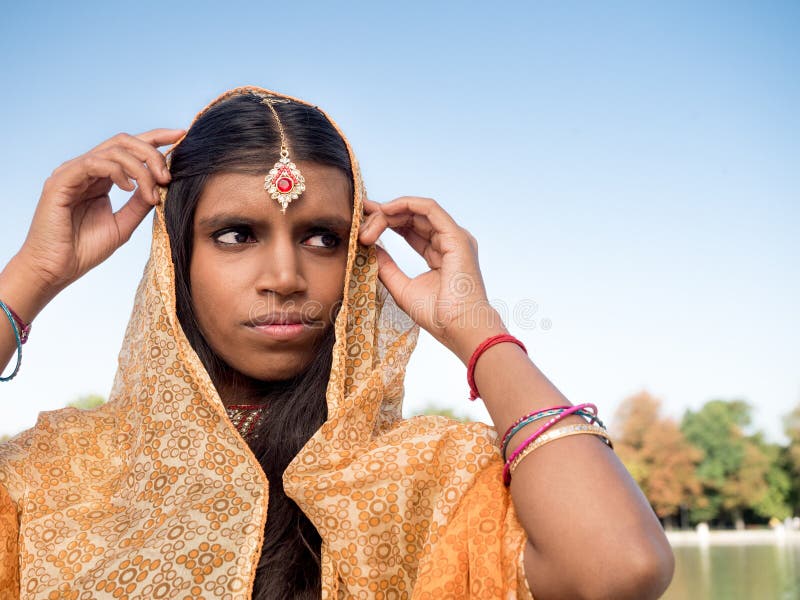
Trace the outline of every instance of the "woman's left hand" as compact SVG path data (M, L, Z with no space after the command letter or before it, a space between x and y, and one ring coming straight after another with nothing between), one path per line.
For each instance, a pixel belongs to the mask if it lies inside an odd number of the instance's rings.
M458 225L434 199L404 196L383 204L364 199L366 217L359 232L359 242L371 246L388 227L402 236L414 250L424 258L430 270L411 279L401 270L385 249L376 246L379 269L379 277L400 308L436 339L454 352L466 363L475 347L488 336L507 332L498 313L489 304L478 261L478 242L471 233Z

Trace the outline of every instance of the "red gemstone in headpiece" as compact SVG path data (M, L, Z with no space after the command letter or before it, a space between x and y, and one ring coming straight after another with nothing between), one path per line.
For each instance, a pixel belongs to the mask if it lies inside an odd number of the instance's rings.
M289 177L283 176L276 181L276 186L281 193L288 193L293 188L294 184L292 180Z

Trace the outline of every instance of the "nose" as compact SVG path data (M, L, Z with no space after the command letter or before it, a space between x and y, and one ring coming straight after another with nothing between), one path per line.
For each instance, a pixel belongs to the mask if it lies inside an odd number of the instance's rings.
M256 285L258 293L272 292L285 297L306 291L307 283L302 272L302 264L299 254L301 248L287 235L274 235L270 242L264 245L264 251L260 259L260 268Z

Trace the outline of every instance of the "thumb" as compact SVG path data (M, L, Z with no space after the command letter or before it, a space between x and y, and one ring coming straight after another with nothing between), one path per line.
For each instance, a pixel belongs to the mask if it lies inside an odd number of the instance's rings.
M143 190L137 189L133 196L113 215L122 240L127 241L131 236L133 232L152 208L153 204L149 203L143 199Z
M375 247L377 260L379 269L378 274L379 278L400 307L401 309L406 310L401 296L404 289L410 281L410 278L399 268L394 260L384 248L376 244Z

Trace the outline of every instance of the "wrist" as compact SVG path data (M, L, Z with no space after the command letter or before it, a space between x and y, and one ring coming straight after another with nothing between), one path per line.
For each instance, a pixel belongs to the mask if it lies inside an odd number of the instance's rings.
M46 284L44 280L37 275L34 269L27 265L23 257L17 253L0 273L0 298L10 306L26 323L30 323L49 302L58 294L58 290Z
M475 322L455 330L450 337L451 342L450 346L452 350L459 358L466 367L472 355L479 345L488 338L500 334L508 334L509 332L496 310L482 312L480 316L475 318Z

